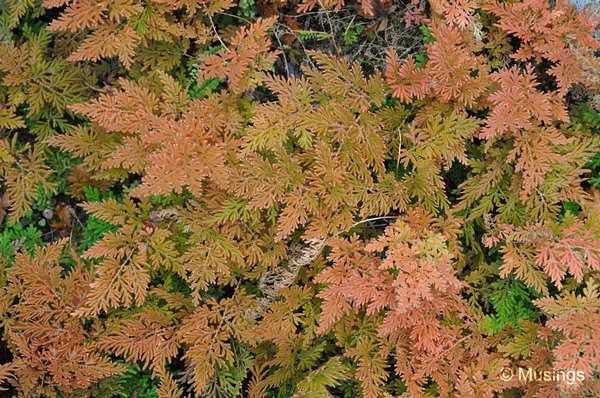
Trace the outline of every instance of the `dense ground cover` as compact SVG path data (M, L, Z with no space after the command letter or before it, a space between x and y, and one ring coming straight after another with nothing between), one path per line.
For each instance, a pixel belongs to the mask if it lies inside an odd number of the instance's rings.
M600 75L597 6L545 0L316 1L244 0L5 0L0 3L0 387L7 396L40 397L468 397L600 397L599 371L600 359Z

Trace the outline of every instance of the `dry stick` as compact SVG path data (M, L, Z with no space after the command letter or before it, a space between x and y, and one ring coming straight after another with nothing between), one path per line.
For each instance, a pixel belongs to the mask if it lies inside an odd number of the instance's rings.
M338 46L335 38L335 34L333 30L333 24L330 17L330 13L326 11L326 15L329 25L331 37L332 42L336 51L337 56L338 55L340 54L340 50Z
M395 219L399 217L400 216L382 216L378 217L375 217L367 219L362 220L352 225L350 229L351 229L361 224L373 221L375 221L387 219ZM343 232L343 231L335 235L337 236Z
M215 34L218 40L224 48L228 51L230 51L230 50L223 41L218 33L215 25L211 15L209 14L211 13L207 13L207 15L211 23L211 27Z
M283 57L285 69L286 69L286 75L289 80L290 74L287 58L285 51L281 51L283 52L281 53ZM279 35L275 34L275 37L279 45L279 48L284 49L284 47L280 39Z
M276 23L275 26L284 28L287 32L293 35L298 41L304 52L307 56L307 59L309 63L310 63L312 67L316 68L316 66L309 55L308 57L308 51L298 36L295 31L294 31L288 26L284 24L278 23Z
M356 13L355 15L353 15L351 20L348 25L343 35L344 38L348 33L352 24L354 21L356 17Z

